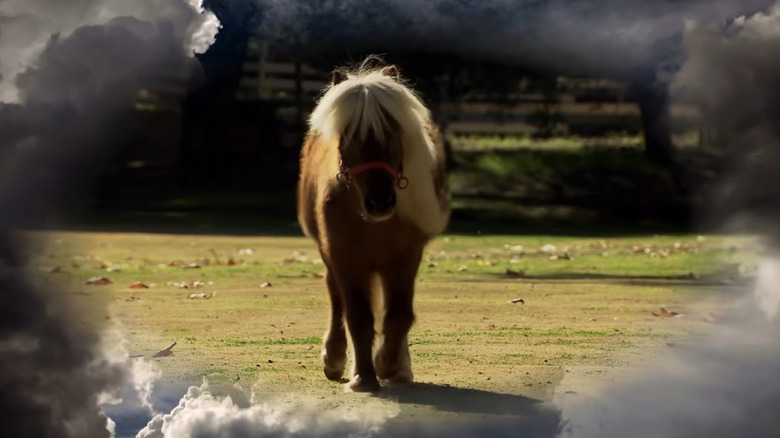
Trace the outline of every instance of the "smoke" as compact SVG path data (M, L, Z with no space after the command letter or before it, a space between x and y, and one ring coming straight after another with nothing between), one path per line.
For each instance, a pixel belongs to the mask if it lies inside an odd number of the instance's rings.
M0 138L0 161L4 164L0 176L0 425L3 436L25 437L112 437L115 425L100 409L99 403L114 402L124 384L142 377L127 361L105 354L101 334L105 318L104 311L88 312L78 310L71 292L33 281L20 255L26 243L16 233L19 229L49 219L61 209L73 209L78 196L89 186L111 156L123 133L124 119L131 111L140 78L176 74L190 78L198 72L191 54L205 50L219 27L213 16L200 10L200 3L181 0L158 1L117 1L1 0L0 7L0 103ZM145 379L136 383L141 390L150 389Z
M310 2L303 0L255 0L266 16L261 31L281 47L293 47L311 53L326 51L417 49L474 57L539 69L555 74L590 75L623 79L634 76L637 70L653 69L657 63L666 62L677 68L682 61L681 40L686 20L725 21L740 15L762 10L772 4L772 0L544 0L435 0L423 2L404 0L369 2L359 0Z
M630 381L606 390L595 400L571 400L562 402L562 415L569 421L563 437L591 438L600 437L606 438L627 436L644 437L770 437L780 435L780 426L775 407L780 401L780 383L776 377L780 364L780 340L777 335L780 322L774 317L780 293L776 279L780 272L780 259L773 257L762 260L756 277L755 296L748 295L730 308L730 321L694 344L685 347L663 362L659 361L653 370Z
M291 406L283 407L254 401L249 407L243 407L235 403L230 396L217 397L208 390L208 383L204 382L201 387L191 387L175 409L166 415L158 414L137 434L137 438L194 437L220 436L225 438L314 436L321 437L349 437L358 438L372 436L378 433L386 420L395 416L399 412L379 409L368 404L357 411L343 408L320 411L310 406Z
M780 232L776 220L780 198L780 129L780 89L776 79L780 73L780 6L779 2L764 13L741 17L728 26L718 23L688 23L684 37L687 59L673 83L677 98L698 104L710 128L720 132L722 145L727 149L730 166L726 168L711 195L714 208L704 213L717 215L718 222L733 232L756 234L762 238L764 246L752 286L746 289L735 289L726 299L733 299L721 324L708 336L696 340L658 363L653 370L636 376L629 382L607 389L596 400L564 402L562 412L568 423L565 436L585 438L638 437L780 437L780 425L775 408L780 402L780 344L778 310L780 303Z
M100 350L108 360L124 367L129 373L128 377L124 383L131 386L137 397L138 402L151 416L157 413L152 402L152 393L156 381L162 377L162 373L157 364L141 357L135 358L130 358L130 353L127 346L128 342L124 335L125 331L124 327L119 321L114 321L111 325L105 328L102 334L102 346ZM101 403L116 405L124 401L120 398L110 398L108 393L105 400Z
M208 384L205 380L201 387L192 386L176 407L167 414L158 414L137 434L136 438L202 437L247 438L281 437L318 438L348 437L353 438L389 438L409 436L420 438L448 437L471 438L486 436L505 437L554 438L560 429L560 414L553 407L539 406L531 416L509 415L496 417L489 421L451 418L446 421L421 419L417 421L400 420L400 404L386 405L373 398L361 399L359 405L332 407L330 402L282 402L278 400L263 399L262 394L254 393L244 402L236 401L230 396L217 396L210 391Z
M157 24L168 27L172 35L181 38L177 41L190 53L203 53L214 41L220 25L215 16L203 10L202 0L137 0L130 2L122 0L82 0L78 2L64 2L56 0L2 0L0 4L0 21L2 28L0 35L0 53L4 53L0 60L0 102L17 102L20 97L14 83L16 77L35 63L50 42L51 38L65 38L84 26L102 26L118 18L131 17L146 23Z

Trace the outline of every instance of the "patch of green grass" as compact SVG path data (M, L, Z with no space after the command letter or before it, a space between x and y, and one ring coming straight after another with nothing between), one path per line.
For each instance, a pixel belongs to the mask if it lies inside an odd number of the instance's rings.
M414 339L409 341L409 346L416 345L428 345L440 343L441 342L431 339Z
M189 333L191 329L187 328L179 327L180 328L176 328L166 329L166 331L174 333Z
M462 356L457 354L451 353L440 352L424 351L419 351L414 353L415 357L426 360L430 360L446 358L450 359L455 358L461 358Z
M218 340L212 341L227 346L251 346L274 345L318 345L322 343L322 338L314 336L316 337L294 338L268 339L230 339Z

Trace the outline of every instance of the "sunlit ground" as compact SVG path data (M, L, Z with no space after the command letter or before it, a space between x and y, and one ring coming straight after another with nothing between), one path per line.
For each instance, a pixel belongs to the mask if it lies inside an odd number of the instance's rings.
M497 414L492 398L510 394L528 400L548 400L565 377L567 387L588 387L622 369L637 366L710 328L721 294L730 294L728 286L749 276L754 249L749 238L686 235L609 238L493 236L448 235L433 241L421 266L416 299L417 322L409 336L416 381L426 384L420 393L403 393L398 400L409 415L422 415L421 407L443 414ZM187 385L200 385L205 376L212 384L254 389L267 397L337 403L358 403L361 396L343 395L342 385L324 379L319 356L328 313L328 301L322 277L323 267L311 242L299 237L251 237L71 232L31 233L37 243L30 254L30 271L39 280L65 284L79 307L93 310L109 302L109 328L119 328L127 340L128 354L149 357L176 341L172 355L152 359L163 372L157 387L176 388L166 404L175 403ZM663 308L680 314L675 317L660 316Z

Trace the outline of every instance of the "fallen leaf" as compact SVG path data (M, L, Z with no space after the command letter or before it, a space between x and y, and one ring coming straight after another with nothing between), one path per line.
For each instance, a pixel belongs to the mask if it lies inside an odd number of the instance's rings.
M237 264L236 262L233 258L229 258L227 264L228 266L232 266Z
M149 287L149 286L141 282L137 282L132 284L129 286L131 289L148 289Z
M521 298L517 298L509 301L509 303L515 304L518 303L525 304L525 301Z
M172 350L173 348L177 343L175 341L167 347L153 354L152 357L161 357L170 356L174 354Z
M429 268L434 268L438 265L434 262L430 262L427 266Z
M503 247L513 253L521 254L524 253L524 247L521 245L506 245Z
M670 312L665 309L666 308L661 308L660 313L650 312L654 315L652 316L661 317L675 317L680 316L680 314L676 312Z
M141 298L133 296L129 297L124 301L130 302L139 301L141 300Z
M312 277L317 278L323 278L325 277L325 273L319 272L314 272L316 273L312 273Z
M475 262L477 266L483 266L485 263L486 262L482 259L480 258L475 261L477 262Z
M525 277L525 271L519 271L508 269L504 272L506 276L516 278Z
M212 292L211 295L201 292L202 293L197 293L189 295L190 300L191 299L198 298L203 299L207 299L212 298L215 294L215 292Z
M260 285L260 288L263 288L272 287L272 284L269 282L265 282Z
M88 285L107 285L112 283L109 278L103 277L93 277L89 279L88 279L86 283Z
M184 262L180 260L172 260L167 263L166 266L172 267L176 267L185 265L185 262Z

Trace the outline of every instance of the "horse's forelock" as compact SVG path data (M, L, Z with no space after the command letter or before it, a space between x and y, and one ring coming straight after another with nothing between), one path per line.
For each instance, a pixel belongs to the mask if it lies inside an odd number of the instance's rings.
M383 72L384 65L375 65L365 62L355 69L347 73L348 79L330 86L319 101L310 118L311 128L324 134L328 137L337 136L342 147L358 147L366 141L372 134L377 142L387 147L402 148L402 141L393 141L406 132L421 130L429 117L428 110L414 91L396 76L389 76Z

